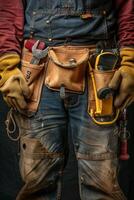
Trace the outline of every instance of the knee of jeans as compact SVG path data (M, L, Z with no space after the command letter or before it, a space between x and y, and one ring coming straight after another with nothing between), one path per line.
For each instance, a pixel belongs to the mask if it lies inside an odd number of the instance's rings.
M79 176L80 184L89 187L99 190L105 193L110 194L116 190L118 191L119 189L119 187L117 179L117 168L118 162L116 156L114 159L114 157L109 151L109 153L94 155L78 155L77 158L78 156Z
M64 157L62 152L48 152L42 145L38 139L32 138L23 137L22 139L21 137L21 144L20 163L20 171L23 181L33 187L38 187L36 188L43 186L43 188L52 186L53 185L57 182L56 181L61 174L64 162Z

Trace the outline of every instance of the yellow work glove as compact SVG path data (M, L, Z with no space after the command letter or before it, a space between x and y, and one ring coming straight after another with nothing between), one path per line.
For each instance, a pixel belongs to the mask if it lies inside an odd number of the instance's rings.
M122 48L120 52L121 62L121 66L115 73L112 79L109 84L109 87L117 91L116 94L114 103L115 107L122 108L122 109L126 107L131 104L134 100L134 48L129 48L125 47L127 48Z
M20 60L19 55L18 55L14 53L10 54L7 54L0 57L0 90L3 94L4 99L7 103L8 105L13 107L15 109L19 110L26 109L27 105L26 99L29 98L30 94L30 90L21 71L16 67L19 64Z

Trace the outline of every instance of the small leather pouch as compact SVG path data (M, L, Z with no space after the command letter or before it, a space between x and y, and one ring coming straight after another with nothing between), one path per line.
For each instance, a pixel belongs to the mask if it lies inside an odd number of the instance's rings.
M21 70L31 90L31 96L29 100L28 101L28 105L27 110L30 112L36 112L37 110L40 99L42 89L44 81L45 71L45 59L41 61L38 65L34 64L31 64L30 62L32 58L32 53L28 51L28 50L24 48L22 54L21 66Z
M48 55L49 58L46 72L45 83L46 86L53 90L57 90L59 91L62 86L64 87L66 91L70 91L78 93L82 93L84 91L85 85L85 75L89 53L89 49L87 48L75 46L59 46L61 47L56 47L50 48Z
M106 124L111 124L115 122L117 118L118 114L115 109L113 105L113 101L114 97L113 93L112 93L106 98L99 99L98 94L103 89L108 89L108 85L113 76L115 72L115 70L103 71L92 69L90 65L89 69L88 84L88 112L92 118L96 123L101 125Z

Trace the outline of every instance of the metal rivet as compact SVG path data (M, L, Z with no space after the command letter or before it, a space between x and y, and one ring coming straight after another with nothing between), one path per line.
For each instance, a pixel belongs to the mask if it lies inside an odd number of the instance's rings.
M41 125L42 129L44 127L44 123L42 121Z
M104 118L101 117L100 120L102 122L104 122Z
M106 15L106 10L103 10L103 15Z
M79 144L77 143L75 143L76 148L80 147L79 146Z
M51 22L48 20L45 22L48 24Z
M30 33L30 37L32 37L34 33L32 30Z
M47 39L50 41L52 41L52 38Z
M80 178L82 183L83 181L84 183L84 177L82 176Z
M71 58L69 61L71 64L76 65L76 59L75 58Z

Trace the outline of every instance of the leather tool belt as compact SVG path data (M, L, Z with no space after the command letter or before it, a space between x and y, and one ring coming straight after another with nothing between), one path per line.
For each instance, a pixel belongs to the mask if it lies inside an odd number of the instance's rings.
M38 106L40 101L42 89L44 84L49 88L60 92L64 88L64 93L66 92L83 93L85 88L86 82L88 86L88 97L87 112L91 117L94 122L99 125L106 125L115 123L117 119L119 114L119 110L115 110L113 103L113 95L106 99L99 99L97 95L97 91L108 86L108 84L115 72L115 70L111 70L105 71L96 70L94 66L94 58L96 49L94 44L86 47L80 46L66 46L50 47L48 51L48 55L44 58L42 58L38 64L31 64L31 61L33 58L32 52L24 47L22 51L21 69L24 76L31 90L32 95L31 96L27 103L28 103L27 110L20 112L27 116L31 116L38 110ZM11 120L13 122L14 130L16 130L14 119L12 117L12 109L8 116L7 123L7 131L8 135L11 139L15 141L19 139L20 135L16 138L12 138L10 134L14 132L9 128ZM65 97L62 94L61 97Z
M107 123L112 123L117 119L117 114L115 118L115 110L113 104L113 96L111 96L107 99L99 99L96 94L98 89L107 86L115 71L114 70L105 72L101 72L94 69L92 58L93 53L95 53L95 46L90 46L85 47L81 46L66 46L50 47L48 51L48 56L45 58L40 60L40 63L37 65L30 64L32 57L32 53L24 48L22 55L22 71L27 81L30 88L33 92L31 97L28 103L28 111L33 112L37 111L40 100L42 88L44 83L48 88L60 92L61 97L65 98L65 92L83 93L85 89L86 79L88 80L88 104L87 111L94 121L99 124L105 124L105 119L102 123L96 118L105 117L111 120Z

